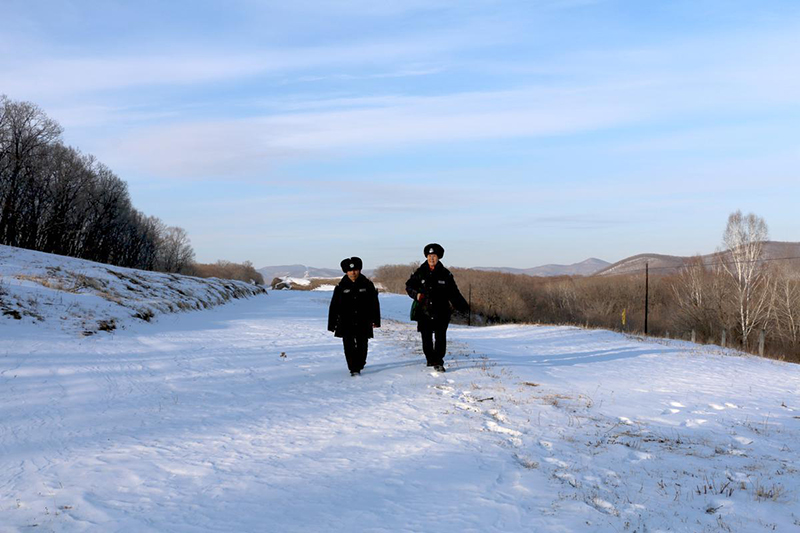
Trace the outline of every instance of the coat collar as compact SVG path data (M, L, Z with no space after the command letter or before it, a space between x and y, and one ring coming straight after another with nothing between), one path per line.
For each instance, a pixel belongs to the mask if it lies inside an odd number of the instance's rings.
M360 285L369 280L361 273L355 282L351 281L347 275L345 274L340 281L339 284L344 286L351 285Z
M429 273L438 274L442 272L446 271L446 269L440 260L437 264L432 271L427 262L427 261L422 263L418 270L424 273Z

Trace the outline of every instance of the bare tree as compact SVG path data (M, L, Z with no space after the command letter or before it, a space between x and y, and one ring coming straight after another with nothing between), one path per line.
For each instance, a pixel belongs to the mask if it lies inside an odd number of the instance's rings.
M700 330L702 334L709 335L706 326L708 321L710 298L707 281L708 273L701 258L696 257L680 268L676 282L671 286L681 313L676 317L676 325L681 328Z
M92 178L91 173L87 170L90 166L86 157L76 150L57 143L49 151L46 169L42 176L42 189L46 192L47 204L41 223L41 227L36 244L36 249L63 255L70 255L70 250L76 240L81 224L80 220L78 200L83 190L85 190Z
M62 131L59 124L45 115L43 111L32 103L11 101L4 94L0 99L0 243L12 245L20 245L22 240L19 232L25 229L25 216L31 212L31 197L37 198L36 171L46 148L58 139Z
M727 249L723 257L721 268L728 274L733 282L733 297L737 312L737 323L743 347L747 348L750 335L756 327L765 325L769 312L769 298L767 270L764 265L762 259L764 244L768 238L768 229L764 219L751 213L745 216L738 210L729 216L727 226L723 236L723 243Z
M773 313L779 335L783 340L795 350L800 346L800 278L793 274L789 268L783 267L775 277L774 290L774 304Z
M161 236L159 244L159 260L157 263L157 270L174 273L182 272L194 262L194 252L187 233L183 228L177 227L167 227Z
M159 268L175 272L181 271L192 263L194 255L185 231L179 228L168 228L155 217L148 217L133 208L126 183L93 157L60 143L61 127L31 102L15 102L0 94L0 243L129 267L151 269Z

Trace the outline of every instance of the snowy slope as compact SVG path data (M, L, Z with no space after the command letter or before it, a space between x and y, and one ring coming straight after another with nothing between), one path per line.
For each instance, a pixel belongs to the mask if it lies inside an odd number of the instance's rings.
M149 321L160 314L208 308L235 299L248 297L265 293L263 288L238 281L200 278L117 267L89 261L0 245L0 331L13 325L14 329L36 323L36 329L65 329L71 332L86 335L123 328L132 322Z
M132 322L127 329L84 338L53 329L3 326L0 342L0 532L43 531L217 532L394 531L424 532L603 531L796 531L800 522L798 459L800 430L800 367L678 341L660 342L567 327L505 326L486 328L451 327L447 374L432 374L424 365L417 333L407 319L408 297L381 294L384 322L371 343L368 365L361 377L348 376L340 341L324 330L330 293L282 291L203 311L165 315L152 324Z

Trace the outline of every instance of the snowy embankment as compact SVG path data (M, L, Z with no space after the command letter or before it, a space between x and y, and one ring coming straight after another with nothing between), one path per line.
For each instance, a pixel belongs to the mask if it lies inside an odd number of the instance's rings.
M88 336L99 331L111 331L136 321L149 321L156 315L181 311L204 309L236 299L265 293L263 288L243 282L213 278L209 279L131 269L0 245L0 321L19 320L21 324L37 323L45 328L63 329Z
M350 378L339 341L325 330L329 293L279 291L200 312L165 315L150 324L132 322L127 329L85 338L54 330L15 327L16 321L0 320L0 531L279 532L336 531L407 532L620 531L797 531L799 522L800 367L685 342L645 340L609 332L563 327L509 326L481 328L451 327L447 374L431 373L424 365L415 328L407 319L409 298L382 294L383 327L376 331L363 375Z

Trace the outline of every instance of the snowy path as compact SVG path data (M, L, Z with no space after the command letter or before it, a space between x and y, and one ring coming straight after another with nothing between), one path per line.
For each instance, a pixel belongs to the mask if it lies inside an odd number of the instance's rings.
M329 293L275 292L205 312L165 316L157 323L83 339L25 328L0 338L0 531L438 531L784 531L798 529L798 438L800 434L800 373L798 367L749 357L735 357L684 343L647 343L608 332L549 327L452 328L446 375L427 372L413 326L405 321L408 298L382 295L385 323L371 343L368 365L361 377L348 376L340 341L324 330Z

